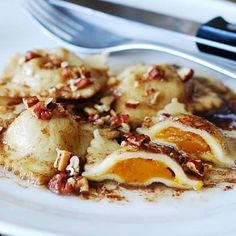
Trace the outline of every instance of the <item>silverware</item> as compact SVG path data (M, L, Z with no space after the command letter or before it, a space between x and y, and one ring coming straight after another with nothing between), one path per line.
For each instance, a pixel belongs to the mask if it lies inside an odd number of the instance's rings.
M222 66L222 61L219 63L211 63L211 58L204 59L203 57L181 51L164 45L147 43L147 42L136 41L128 38L122 37L98 27L83 20L81 18L70 15L66 9L60 9L51 5L45 0L28 0L24 2L24 7L36 23L46 32L50 35L58 38L72 48L83 53L117 52L121 51L137 49L141 49L157 51L172 55L191 61L218 72L231 78L236 79L236 72L231 68L226 69L226 66Z
M93 15L114 16L141 23L154 26L183 34L187 40L192 40L196 42L199 49L204 52L221 56L236 60L236 25L228 23L221 17L216 17L204 24L189 20L146 10L128 6L117 3L98 0L49 0L50 3L60 7L76 10L76 9L86 11Z

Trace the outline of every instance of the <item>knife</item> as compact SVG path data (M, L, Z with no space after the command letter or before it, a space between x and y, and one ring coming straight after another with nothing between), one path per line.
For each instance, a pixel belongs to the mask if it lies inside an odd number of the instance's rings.
M236 24L232 24L226 21L220 16L213 19L203 24L193 21L184 19L150 11L115 3L98 0L49 0L50 3L57 6L62 7L68 8L76 10L76 7L83 8L92 11L96 11L133 21L154 26L187 35L193 37L200 51L232 59L236 61Z

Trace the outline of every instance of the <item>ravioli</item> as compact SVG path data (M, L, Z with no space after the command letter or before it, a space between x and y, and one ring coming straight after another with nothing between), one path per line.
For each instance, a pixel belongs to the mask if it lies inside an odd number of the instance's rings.
M133 124L140 125L146 116L154 116L158 110L162 109L165 105L171 102L172 98L176 98L180 101L185 101L185 87L184 82L181 78L176 67L169 65L155 65L151 67L144 65L138 65L133 67L125 69L118 77L120 83L116 89L117 97L115 105L115 109L118 113L122 113L125 111L130 117L130 119Z
M235 107L236 95L228 88L216 82L194 76L192 69L169 64L138 65L124 69L120 74L112 74L108 65L107 55L96 55L82 59L75 54L63 48L39 49L29 51L24 54L15 54L6 66L0 80L0 161L1 171L7 176L20 178L34 184L45 185L54 193L61 195L73 194L85 196L89 198L94 196L93 190L89 196L90 187L97 190L101 186L105 188L108 180L118 185L137 187L142 189L150 185L159 187L153 183L160 183L172 188L200 190L204 186L209 185L209 179L216 177L215 171L227 173L232 173L235 166L236 139L235 122Z
M218 166L225 167L230 167L235 165L234 161L230 157L230 150L226 140L222 133L211 123L203 118L194 115L184 114L161 114L154 124L149 127L138 128L138 132L144 134L149 135L153 142L159 143L167 145L171 145L179 150L195 156L204 160L214 163Z
M120 147L116 141L100 135L98 130L94 131L95 138L92 140L91 145L88 149L87 159L87 163L85 166L85 172L83 172L83 176L92 181L112 180L129 185L146 186L155 182L162 183L170 187L174 187L188 189L193 189L198 190L203 186L203 182L185 173L183 166L187 167L186 163L191 163L195 165L193 161L187 157L182 156L172 148L160 145L155 145L151 143L147 143L147 145L133 146L128 144ZM199 173L203 174L205 166L200 161L201 169L198 173L195 169L195 174ZM110 145L101 146L102 143ZM191 173L190 168L188 173Z
M18 54L14 56L6 67L0 82L0 96L5 97L25 97L37 95L44 97L50 97L68 99L75 99L88 98L93 96L105 86L107 79L107 68L105 56L97 56L93 59L83 60L74 54L62 48L54 48L56 49L35 50L27 52L25 55Z
M84 155L92 137L89 133L90 131L88 124L84 125L81 121L78 122L72 115L58 107L55 108L52 112L52 117L49 119L43 119L36 117L33 111L35 104L32 108L25 110L18 115L7 128L3 136L3 141L4 145L2 150L3 154L1 158L6 170L7 170L25 179L34 183L46 183L55 172L53 165L57 155L56 149L61 149L69 151L79 156Z

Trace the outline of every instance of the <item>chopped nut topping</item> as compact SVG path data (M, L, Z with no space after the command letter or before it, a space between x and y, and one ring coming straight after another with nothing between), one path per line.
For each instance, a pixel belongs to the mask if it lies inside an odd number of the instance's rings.
M39 102L33 106L32 109L33 112L38 119L46 120L50 120L52 117L52 111L51 111L47 108L43 102Z
M125 133L130 131L131 128L129 124L125 123L122 123L120 128L118 129L121 131Z
M23 98L23 102L27 109L28 108L29 108L33 106L39 102L39 100L37 96L33 96L28 98Z
M68 66L63 67L62 72L63 77L67 79L71 79L84 78L90 78L91 76L90 70L89 72L85 67L85 66L82 65L77 67L76 66L72 66L68 65Z
M129 108L133 108L133 109L137 108L137 106L141 103L139 101L133 100L128 100L125 104L126 107Z
M51 180L49 181L48 186L48 187L53 193L61 195L65 195L70 194L74 192L78 192L84 194L89 192L89 185L88 181L85 177L81 176L71 177L68 178L67 174L64 172L63 172L53 176Z
M69 66L69 63L66 61L62 61L61 66L63 68Z
M92 123L94 123L100 118L99 114L93 114L95 115L91 115L88 117L88 121Z
M130 145L139 147L143 145L145 143L149 143L150 141L150 140L149 136L142 134L135 135L131 133L127 133L123 135L125 136L123 137L127 140L127 144Z
M59 68L61 67L62 59L52 55L47 56L49 55L45 56L45 61L42 65L42 68L48 69Z
M152 118L148 117L145 117L143 123L142 122L142 127L149 128L152 126L153 126L153 122Z
M50 180L48 184L48 188L54 193L62 195L64 195L72 193L74 191L74 187L72 185L68 180L67 182L67 177L66 173L60 173L55 175L54 175L52 179Z
M67 79L76 78L77 76L77 75L73 67L73 66L68 65L68 66L63 67L62 72L62 76Z
M183 163L183 167L188 170L189 170L194 173L200 176L203 176L206 171L211 168L211 165L205 163L201 160L189 158L186 158L186 161Z
M68 65L62 68L62 76L66 79L70 79L68 80L68 84L73 92L77 90L80 89L87 87L90 83L91 74L89 70L87 70L85 66L82 65L77 67Z
M25 56L25 62L27 62L35 58L38 58L43 57L41 55L33 51L28 51Z
M77 91L78 89L82 89L86 87L90 84L90 82L89 78L84 77L86 78L70 79L68 82L69 85L72 91Z
M149 81L156 79L161 81L165 79L165 71L157 65L153 66L147 73L147 77L145 78Z
M110 77L107 82L107 85L110 86L114 86L118 84L119 82L119 80L115 77Z
M70 159L69 165L67 165L66 170L67 171L68 171L70 176L78 176L80 171L80 161L79 157L75 156L72 156Z
M32 110L35 116L39 119L46 120L50 120L52 117L52 111L56 108L57 104L53 102L53 99L51 98L49 98L44 101L39 101L39 99L35 96L27 98L23 98L23 102L26 107L27 108Z
M85 107L84 110L89 116L93 115L98 114L98 111L96 109L89 107Z
M85 177L81 176L79 176L75 178L75 190L81 193L88 193L89 191L89 185L88 181Z
M183 67L184 68L181 68L177 69L177 72L180 77L183 82L184 80L184 82L189 80L193 76L194 72L192 69Z
M107 97L103 97L100 101L100 104L98 104L94 106L98 111L102 113L103 112L107 112L109 111L114 100L115 99L114 96L105 96Z
M111 123L111 125L113 128L117 128L121 126L123 122L124 123L127 123L129 120L129 115L127 114L123 115L120 115L116 117L113 117L113 119Z
M57 157L54 163L54 168L56 168L60 171L65 171L68 164L72 155L72 153L64 150L61 150L57 149Z

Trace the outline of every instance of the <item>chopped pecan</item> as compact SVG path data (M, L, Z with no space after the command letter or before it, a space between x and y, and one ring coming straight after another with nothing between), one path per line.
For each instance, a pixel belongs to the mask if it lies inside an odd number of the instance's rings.
M133 109L137 108L140 103L139 101L133 100L128 100L125 104L126 107L128 108L132 108Z
M39 100L37 96L31 96L33 97L23 98L23 102L27 109L28 108L29 108L33 106L39 102Z
M55 175L49 180L48 187L52 192L60 195L64 195L72 193L74 191L74 187L72 185L68 180L67 182L67 174L65 173L60 173Z
M184 68L179 68L178 67L177 72L180 77L183 82L184 80L184 82L189 80L193 76L194 72L192 69L183 67Z
M50 120L52 117L52 111L47 108L43 102L39 102L33 106L32 109L32 110L37 118L39 119L46 120Z
M89 191L89 185L88 181L85 177L81 176L79 176L75 178L75 190L80 192L81 193L88 193Z
M42 68L48 69L59 68L61 67L61 63L63 62L62 59L52 55L47 56L45 57L45 61L42 66Z
M68 65L64 67L63 66L62 72L62 76L67 79L76 78L77 76L77 75L73 67L73 66Z
M127 143L128 145L140 147L141 146L145 143L149 143L150 141L150 140L149 136L142 134L135 135L131 133L126 133L124 136L124 137L127 141Z
M99 112L95 109L90 107L85 107L84 110L89 116L97 114Z
M67 79L75 79L80 78L84 79L87 78L87 79L91 78L91 73L90 71L86 69L86 67L82 65L78 67L74 66L68 66L70 65L63 67L62 72L63 77Z
M78 70L80 74L81 78L90 78L91 77L91 73L85 66L81 65L82 66L79 66Z
M146 79L149 81L156 79L161 80L161 81L165 79L165 71L157 65L156 65L152 67L148 72Z
M111 122L111 126L114 128L116 128L120 127L122 123L127 123L129 120L129 115L127 114L123 115L118 115L117 117L113 117Z
M76 79L70 79L68 82L70 87L72 91L75 91L79 89L82 89L86 87L90 84L90 79L86 77L82 78L83 77Z
M200 176L203 176L207 169L208 170L211 166L205 163L201 160L197 159L187 158L184 164L183 165L184 168Z
M66 171L70 173L68 174L71 176L78 176L80 171L80 161L79 157L75 156L72 156L69 161L69 165L66 166Z
M43 57L41 55L33 51L28 51L25 56L25 62L27 62L35 58L38 58Z
M131 128L129 124L125 123L122 123L119 129L121 131L125 133L130 131Z
M95 115L91 115L88 117L88 121L92 123L94 123L100 118L99 114L93 114Z
M60 171L65 171L68 164L72 155L72 153L64 150L61 150L57 149L57 157L54 163L54 168L56 168Z

